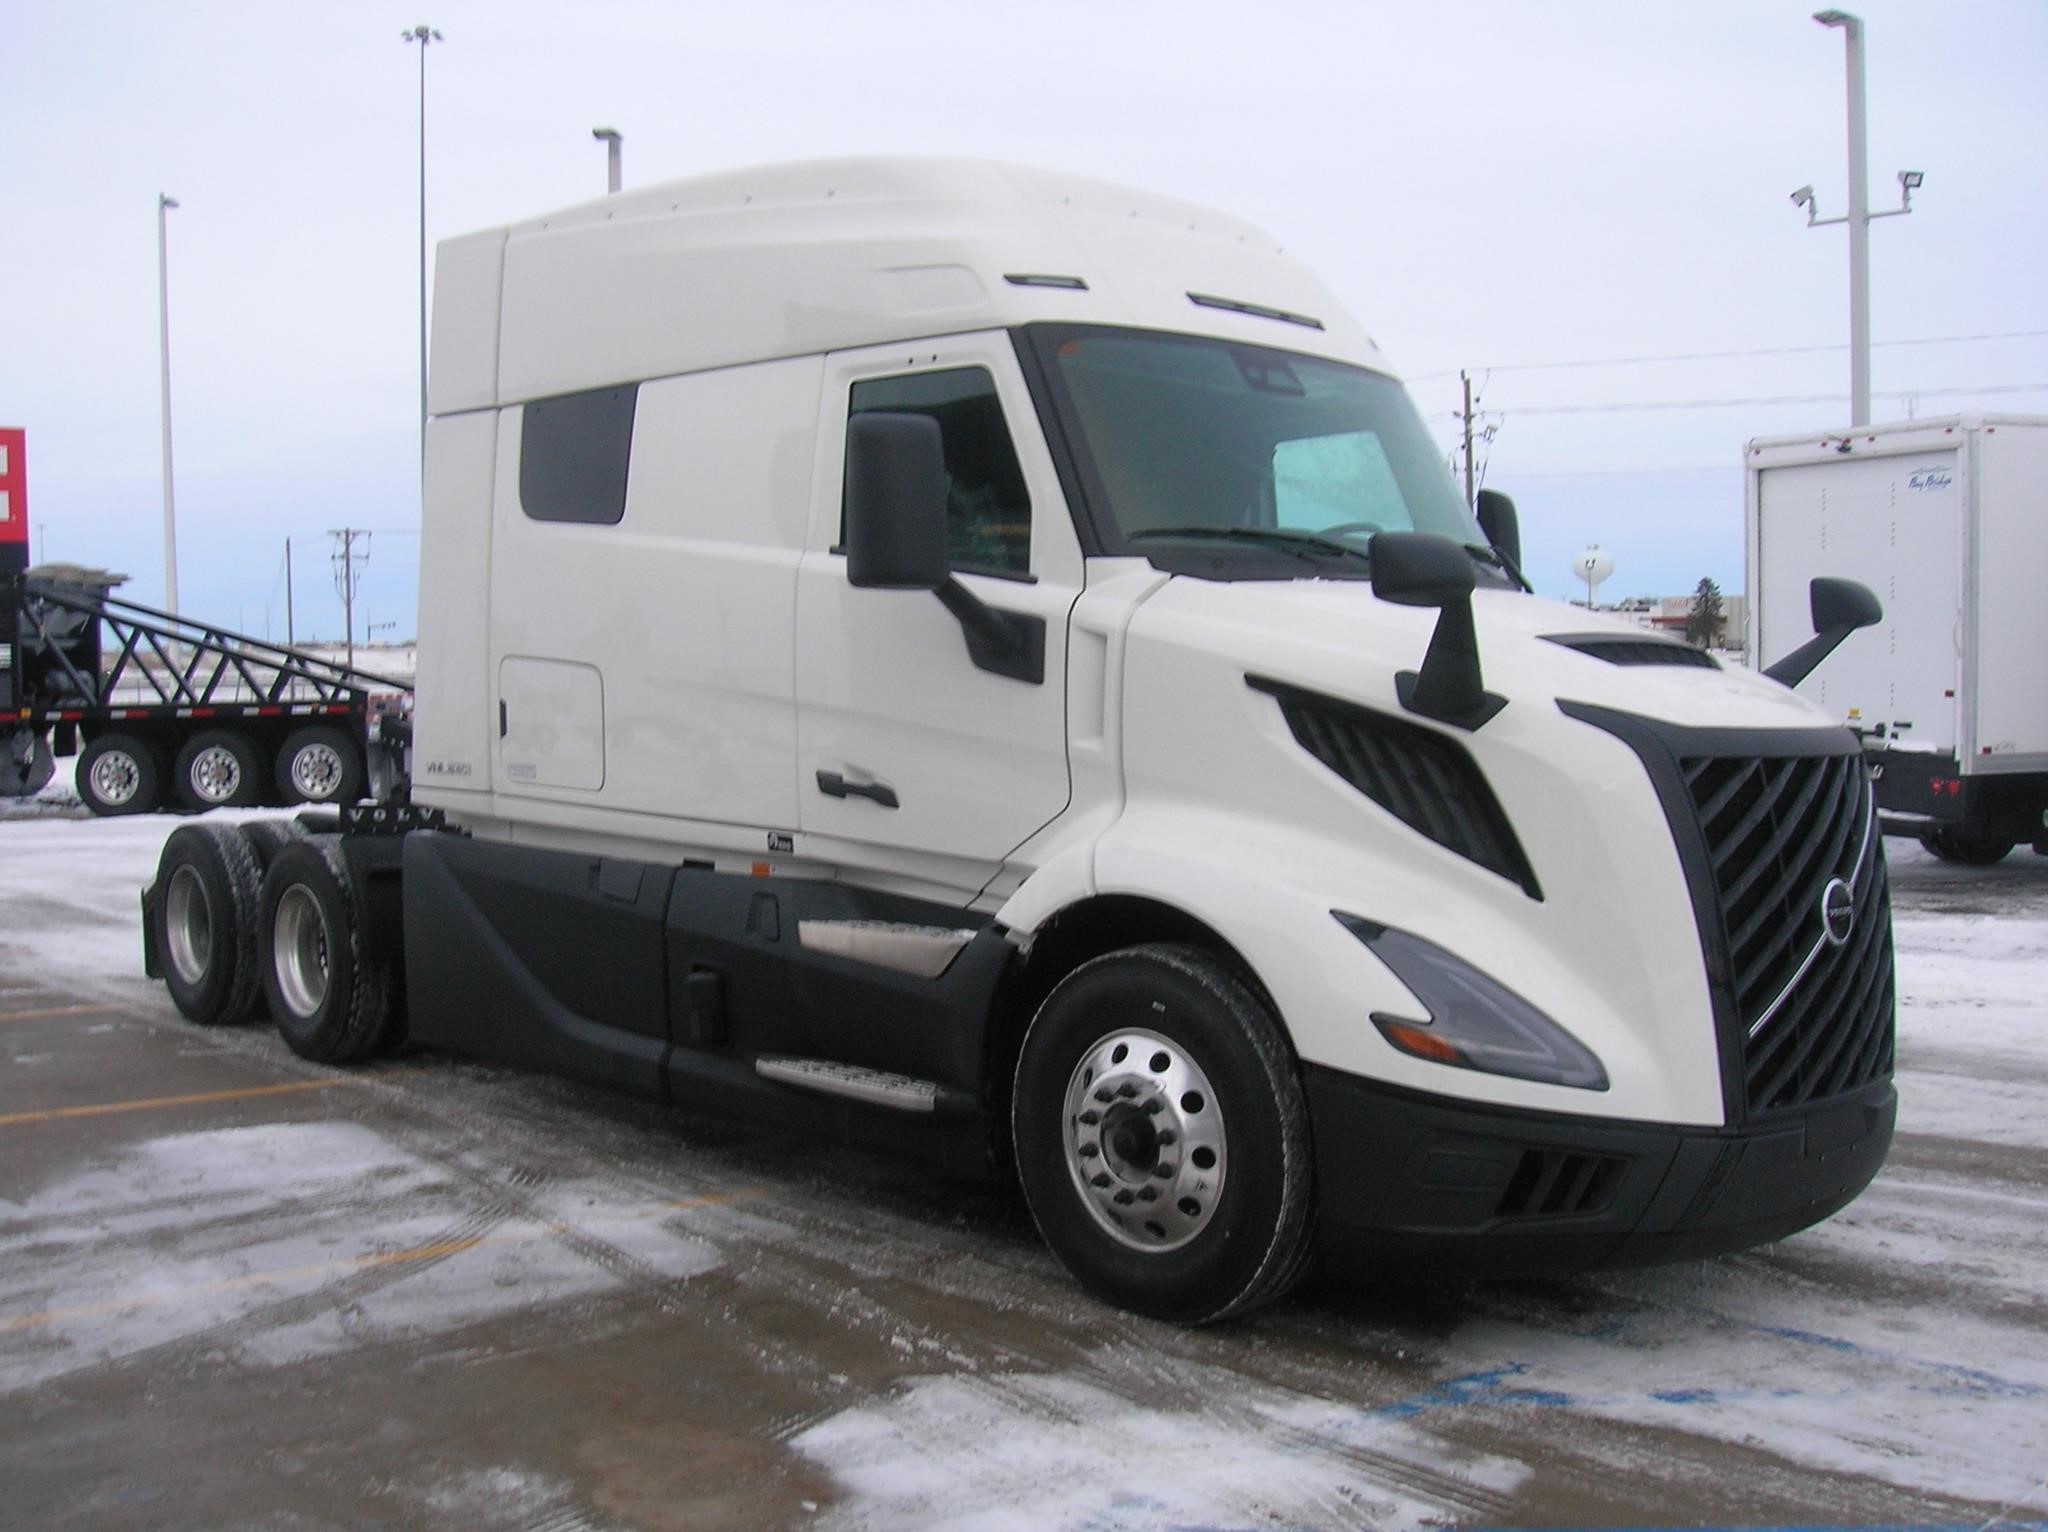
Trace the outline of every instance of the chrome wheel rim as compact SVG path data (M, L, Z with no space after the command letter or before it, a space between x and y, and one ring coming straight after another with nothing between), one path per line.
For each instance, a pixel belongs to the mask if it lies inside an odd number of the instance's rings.
M102 803L117 807L129 803L139 791L141 774L139 765L134 757L123 751L114 750L103 753L95 759L90 771L90 778L94 793Z
M210 962L213 943L213 921L204 888L195 870L188 864L179 866L172 875L165 899L165 933L169 959L178 977L188 985L196 986L205 979Z
M273 965L281 998L296 1017L309 1018L317 1012L328 994L329 972L328 929L316 899L300 884L285 889L277 905L273 929Z
M222 745L213 745L196 753L191 764L189 775L194 794L207 803L220 804L230 800L239 788L242 780L241 764L233 751Z
M1108 1033L1083 1053L1066 1090L1063 1147L1071 1177L1089 1214L1117 1243L1146 1252L1169 1252L1190 1243L1210 1224L1223 1189L1228 1161L1223 1111L1205 1071L1181 1044L1156 1033L1134 1028Z
M341 779L343 768L340 754L330 744L314 743L301 748L292 758L289 774L294 788L300 797L309 800L324 800L334 795Z

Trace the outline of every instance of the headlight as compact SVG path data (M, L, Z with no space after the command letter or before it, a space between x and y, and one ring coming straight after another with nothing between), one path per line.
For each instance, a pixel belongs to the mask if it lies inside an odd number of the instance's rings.
M1505 1076L1593 1090L1607 1090L1609 1082L1599 1059L1559 1024L1477 968L1418 936L1334 910L1334 917L1370 948L1425 1007L1429 1015L1421 1021L1374 1011L1370 1018L1390 1044L1404 1053L1430 1061Z

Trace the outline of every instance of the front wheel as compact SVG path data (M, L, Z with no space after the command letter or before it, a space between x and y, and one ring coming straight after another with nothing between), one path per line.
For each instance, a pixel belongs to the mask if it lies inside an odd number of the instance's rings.
M1159 945L1128 948L1086 963L1054 988L1024 1039L1014 1094L1012 1126L1020 1178L1037 1226L1058 1259L1082 1284L1108 1301L1151 1317L1187 1323L1216 1321L1277 1299L1301 1276L1311 1249L1313 1192L1308 1114L1292 1059L1273 1015L1230 970L1198 948Z
M1991 866L2004 859L2014 848L2015 842L1977 834L1960 829L1944 827L1927 831L1921 837L1922 844L1939 859L1955 864L1973 866Z

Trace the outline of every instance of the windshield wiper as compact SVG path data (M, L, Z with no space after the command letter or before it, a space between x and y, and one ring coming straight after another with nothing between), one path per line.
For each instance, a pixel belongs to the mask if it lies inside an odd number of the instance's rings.
M1469 543L1464 545L1466 551L1481 562L1501 570L1525 592L1533 594L1533 587L1516 563L1489 545Z
M1128 534L1127 541L1134 542L1153 539L1227 539L1251 542L1313 557L1342 556L1370 562L1368 551L1312 532L1277 528L1190 526L1145 529Z

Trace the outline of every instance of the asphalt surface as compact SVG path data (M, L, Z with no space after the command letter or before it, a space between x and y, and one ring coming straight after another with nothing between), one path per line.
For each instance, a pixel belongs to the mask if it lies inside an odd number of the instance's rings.
M1013 1199L904 1166L499 1068L416 1054L345 1072L298 1061L265 1025L207 1031L187 1024L140 971L134 897L169 826L114 825L56 815L0 823L0 1526L54 1528L1330 1527L1372 1525L2023 1525L2048 1518L2048 1047L2037 997L2048 972L2048 860L2021 853L1994 870L1954 870L1892 843L1903 978L1902 1129L1891 1163L1867 1196L1820 1229L1740 1257L1566 1281L1312 1286L1250 1322L1188 1332L1104 1309L1069 1284Z

